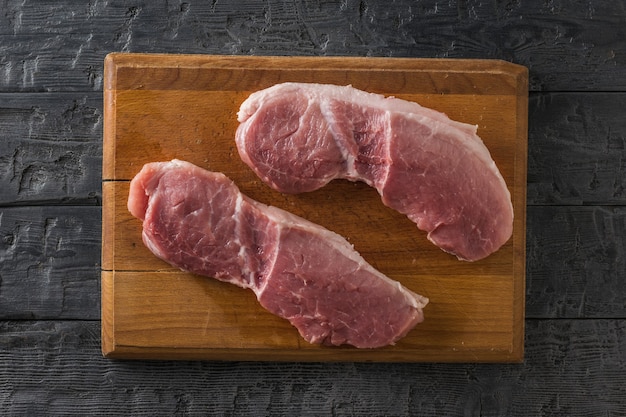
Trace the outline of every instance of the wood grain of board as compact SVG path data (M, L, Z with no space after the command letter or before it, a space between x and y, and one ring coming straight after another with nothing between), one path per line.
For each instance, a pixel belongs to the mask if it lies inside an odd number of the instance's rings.
M528 69L502 61L484 60L317 57L262 57L115 53L105 59L104 100L102 290L102 352L109 358L306 361L455 362L517 362L523 360L524 322ZM436 248L407 218L382 205L376 191L360 183L336 181L318 191L294 196L277 193L262 183L240 159L234 141L238 106L251 92L285 81L349 84L361 89L411 100L447 113L452 119L475 124L510 188L515 214L513 237L497 253L475 263L462 262ZM378 349L335 348L307 344L290 324L259 307L253 293L225 283L179 271L153 256L141 242L141 223L126 210L129 182L146 162L184 159L207 169L226 173L249 197L290 211L344 235L373 267L430 299L423 322L395 345Z

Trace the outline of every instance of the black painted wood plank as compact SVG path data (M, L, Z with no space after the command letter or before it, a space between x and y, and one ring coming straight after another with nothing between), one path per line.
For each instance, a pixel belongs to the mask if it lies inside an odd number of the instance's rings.
M36 207L0 208L0 319L66 319L93 320L100 317L100 291L101 207L51 207Z
M622 320L526 320L526 358L523 364L498 365L484 364L267 363L249 362L110 361L100 356L100 328L98 322L0 322L0 362L9 365L0 367L0 408L8 415L126 415L147 416L198 415L275 416L364 415L497 416L513 415L534 416L556 415L569 416L591 416L624 415L626 411L626 322Z
M0 94L0 190L0 206L26 204L99 204L101 199L102 125L102 93L15 94Z
M535 91L561 90L618 91L626 89L626 62L624 52L626 45L626 10L621 2L605 0L591 2L531 2L509 1L484 2L476 0L449 2L430 0L418 2L408 1L361 0L296 2L243 0L224 2L160 1L148 2L86 2L74 0L30 2L8 0L3 3L4 12L0 18L0 91L96 91L102 88L102 61L107 52L116 51L221 54L391 56L476 58L503 59L530 67L531 89Z
M600 206L557 207L545 206L528 207L527 220L527 276L526 317L543 318L600 318L605 317L626 318L626 228L626 207Z
M568 93L542 93L531 95L529 102L528 175L528 204L574 204L622 205L626 203L626 118L623 113L626 106L626 93L598 93L590 94Z

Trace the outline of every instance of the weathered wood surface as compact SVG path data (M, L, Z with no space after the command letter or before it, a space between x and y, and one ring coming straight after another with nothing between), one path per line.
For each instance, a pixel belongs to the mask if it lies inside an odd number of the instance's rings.
M624 416L624 353L626 349L626 323L622 321L592 320L529 320L526 333L527 358L523 365L459 364L291 363L256 362L110 361L99 355L99 323L58 321L20 322L5 321L0 323L0 359L6 366L0 367L0 404L4 415L98 415L168 416L187 415L245 416L423 416Z
M624 205L626 201L626 118L623 113L626 106L626 94L622 93L562 93L532 94L529 99L528 187L527 196L529 205Z
M199 2L168 1L130 2L50 0L31 2L4 0L0 20L0 91L33 91L102 90L102 61L107 51L266 55L324 55L494 58L509 60L529 67L531 71L531 89L535 91L623 91L626 87L626 61L623 54L624 23L626 19L626 10L622 1L539 1L525 2L509 0L485 2L476 0L440 1L370 1L362 0L294 2L248 0Z
M527 266L526 317L539 319L552 318L609 318L626 319L626 258L626 206L532 206L528 208L527 233Z
M99 318L98 306L100 305L99 283L101 207L62 207L32 206L24 207L0 208L0 319L66 319L93 320Z
M32 94L0 93L0 185L0 206L18 205L49 204L95 205L100 204L101 188L102 134L102 95L94 93L36 93Z
M0 229L0 407L3 415L392 415L491 416L513 415L614 416L626 414L625 281L624 160L626 71L624 26L626 9L623 1L474 1L301 1L126 2L69 0L32 2L9 0L0 2ZM531 90L529 120L526 359L521 365L355 364L109 361L100 357L99 295L99 221L95 220L101 200L102 59L112 51L188 53L499 58L529 66ZM47 218L51 235L42 240Z

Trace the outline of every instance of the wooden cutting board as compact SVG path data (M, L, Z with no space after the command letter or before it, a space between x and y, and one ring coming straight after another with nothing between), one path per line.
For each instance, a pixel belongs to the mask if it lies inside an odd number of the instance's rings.
M317 57L271 57L111 54L105 60L104 116L102 284L102 351L109 358L305 361L366 361L515 362L523 360L525 285L525 237L528 69L502 61L478 60ZM240 159L234 141L237 109L249 93L285 81L351 84L356 88L412 100L447 113L453 119L478 125L478 132L490 150L511 191L515 213L514 231L511 240L494 255L475 263L462 262L436 248L412 222L382 204L376 191L360 183L336 181L316 192L293 196L283 195L264 185ZM126 210L129 182L146 162L184 159L207 169L226 173L250 198L285 209L344 235L373 267L431 300L425 311L425 320L394 346L373 350L309 345L289 323L260 308L252 292L208 278L178 271L151 254L141 242L141 223Z

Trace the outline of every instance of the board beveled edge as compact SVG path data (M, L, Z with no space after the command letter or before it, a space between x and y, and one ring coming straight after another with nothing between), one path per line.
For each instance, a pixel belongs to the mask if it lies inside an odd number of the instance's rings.
M113 184L108 181L114 179L115 167L115 139L116 115L113 110L115 102L116 64L114 54L110 54L105 57L103 72L103 143L102 176L102 196L101 267L101 350L104 357L108 357L116 352L114 317L114 296L113 292L114 278L115 218L115 204L114 200L115 192Z
M211 67L220 68L232 68L241 65L247 65L253 68L273 69L294 68L310 68L312 64L325 64L324 68L331 70L348 70L397 69L426 71L443 71L469 73L473 72L507 74L516 77L528 72L527 67L499 59L451 58L382 57L346 56L268 56L191 54L137 53L119 52L111 52L105 58L105 66L110 65L114 68L174 67L178 68L185 67L199 68L202 64L206 65L211 60ZM116 79L110 78L108 84L105 79L105 88L112 88L116 84ZM459 71L453 67L461 63L465 68ZM420 69L415 68L416 63L420 63Z
M221 89L244 89L253 91L262 88L249 75L249 71L272 73L283 70L287 73L298 73L298 78L277 76L275 83L290 81L311 82L324 82L319 79L321 73L343 71L365 74L374 70L386 78L386 84L360 87L372 91L387 87L402 74L412 74L400 84L412 92L416 82L420 92L434 94L447 93L448 76L452 76L458 80L466 79L455 86L455 94L516 95L516 78L527 68L504 60L455 58L364 57L360 56L268 56L127 53L115 52L108 55L105 60L105 90L159 90L163 89L188 90L203 90L213 83L213 77L223 76ZM484 75L498 75L497 82L484 80ZM426 77L413 77L418 74L427 74ZM309 79L313 73L318 81ZM151 73L149 77L142 77L146 73Z
M528 106L529 72L527 67L516 65L517 69L515 74L517 82L517 107L516 111L517 135L514 166L515 175L523 177L513 183L522 185L515 188L516 205L522 212L519 220L520 224L516 230L518 242L514 242L514 278L513 341L513 352L518 354L511 358L512 362L520 363L524 361L525 353L525 330L526 258L527 188L528 132Z
M110 350L103 351L103 356L109 359L152 360L167 360L178 361L182 360L205 361L231 361L252 362L256 361L273 362L312 362L335 363L475 363L519 363L523 361L513 350L486 350L466 351L461 355L441 361L441 354L421 352L417 354L406 354L402 352L392 354L388 353L382 357L370 352L353 351L349 354L339 354L331 350L315 354L311 354L287 350L250 348L231 349L181 348L168 348L118 345L112 344Z
M115 158L116 112L112 110L115 108L116 91L115 86L117 78L117 66L115 54L110 54L105 57L103 73L103 145L102 176L103 181L115 179Z
M114 319L113 313L114 311L114 298L113 294L114 276L114 271L106 271L102 270L101 275L101 350L104 357L115 357L117 349L115 342Z
M512 197L515 210L513 244L513 268L514 280L513 306L512 349L510 363L523 363L525 351L525 298L526 276L526 229L527 157L528 153L527 146L528 118L528 69L522 65L512 64L517 70L512 74L515 78L517 95L516 106L516 137L513 167L514 167L514 184L512 192Z

